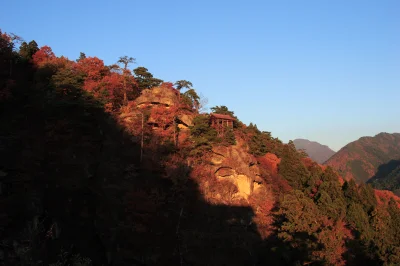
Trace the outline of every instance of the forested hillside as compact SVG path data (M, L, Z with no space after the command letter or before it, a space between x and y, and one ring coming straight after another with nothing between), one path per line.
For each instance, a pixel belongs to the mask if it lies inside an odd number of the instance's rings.
M297 151L293 141L285 144L269 132L259 130L255 124L244 125L226 105L211 107L212 114L222 114L233 119L233 126L215 128L210 125L210 114L202 112L204 101L189 80L171 82L158 79L144 67L130 68L135 59L129 56L121 56L114 65L106 65L98 57L86 57L83 52L76 60L56 56L48 46L38 46L35 41L23 42L16 36L0 31L0 265L259 265L400 265L400 199L389 192L375 190L369 185L345 181L331 167L321 166Z

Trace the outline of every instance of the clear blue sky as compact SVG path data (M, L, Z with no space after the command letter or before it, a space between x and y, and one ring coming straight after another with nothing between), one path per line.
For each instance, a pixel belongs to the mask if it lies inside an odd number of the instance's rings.
M3 1L0 27L3 31L15 33L28 41L35 39L40 46L49 44L57 55L63 55L75 60L81 51L90 56L97 56L109 64L116 62L119 56L128 55L137 58L137 66L145 66L156 77L172 82L182 79L190 80L196 89L209 100L208 106L227 105L245 123L254 122L262 130L271 131L274 136L286 141L297 138L305 138L325 144L336 150L361 136L374 135L380 132L400 132L400 0L344 0L326 1L320 0L232 1L182 1L90 0L48 1L14 0Z

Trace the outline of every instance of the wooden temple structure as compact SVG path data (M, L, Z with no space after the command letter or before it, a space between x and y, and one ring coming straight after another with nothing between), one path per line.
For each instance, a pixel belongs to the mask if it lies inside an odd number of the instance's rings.
M234 118L229 115L217 114L211 113L210 116L210 121L211 127L215 128L220 136L222 134L225 132L226 128L233 129L233 124L235 120L235 118Z

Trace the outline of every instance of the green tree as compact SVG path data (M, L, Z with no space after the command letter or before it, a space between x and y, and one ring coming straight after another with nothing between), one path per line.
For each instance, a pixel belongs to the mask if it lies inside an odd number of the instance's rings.
M28 43L30 44L28 44L25 42L24 42L20 45L19 52L20 56L28 60L32 59L32 57L39 49L37 43L33 40Z
M313 265L343 265L342 253L345 249L343 248L346 235L342 232L340 223L336 224L331 222L319 210L312 200L300 190L294 190L282 196L283 198L278 213L279 221L278 237L286 244L283 251L287 260L285 265L306 265L311 261ZM329 205L330 199L328 195L323 195L320 202L325 201L324 205Z
M27 59L28 57L29 59L29 50L28 45L25 41L23 42L22 42L20 46L19 51L20 56Z
M223 139L224 144L227 145L234 145L236 144L236 140L234 132L232 129L227 127L224 134Z
M85 53L81 52L80 51L80 55L79 58L75 61L78 62L86 58L86 57Z
M148 70L147 68L143 67L139 67L133 70L135 75L135 77L138 83L139 90L141 91L145 89L148 89L159 86L163 81L163 80L155 78L153 76Z
M187 88L188 90L192 89L193 84L189 81L185 80L178 80L180 81L176 81L174 85L175 85L177 90L181 91L182 88Z
M191 138L193 142L193 148L191 152L192 155L200 155L207 151L211 150L213 144L218 140L217 133L215 129L209 126L209 116L203 115L197 115L193 120L193 126L190 128Z
M372 236L372 232L369 223L369 218L362 205L358 203L352 202L351 202L348 207L346 218L348 222L353 228L357 230L358 234L357 237L361 238L362 240L367 241L371 240Z
M186 101L190 104L189 105L197 111L199 110L200 102L200 98L194 89L190 89L184 93L183 96L183 97L187 99Z
M281 157L281 161L278 168L279 174L283 176L289 183L293 188L297 189L301 189L306 183L310 175L310 174L302 162L299 154L290 143L283 147L283 152Z
M84 80L84 73L77 70L71 66L67 66L61 69L60 69L51 77L51 81L50 85L55 89L55 91L61 94L68 95L71 97L74 97L80 94L81 90Z
M368 212L372 211L375 207L376 209L377 203L375 193L373 188L372 188L371 184L367 184L363 183L359 185L359 194L360 198L365 210Z
M224 106L217 106L209 108L211 109L213 113L220 114L231 115L229 116L235 117L234 114L234 112L229 110L228 107Z

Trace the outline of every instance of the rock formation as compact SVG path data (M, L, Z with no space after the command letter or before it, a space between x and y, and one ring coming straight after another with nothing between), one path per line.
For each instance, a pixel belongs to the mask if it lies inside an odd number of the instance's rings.
M260 175L260 170L257 165L257 160L251 155L246 152L240 147L237 145L226 147L221 146L213 148L213 155L210 161L212 167L211 167L217 179L221 181L223 180L227 180L233 183L239 191L233 196L247 199L251 195L253 191L257 190L262 182Z

